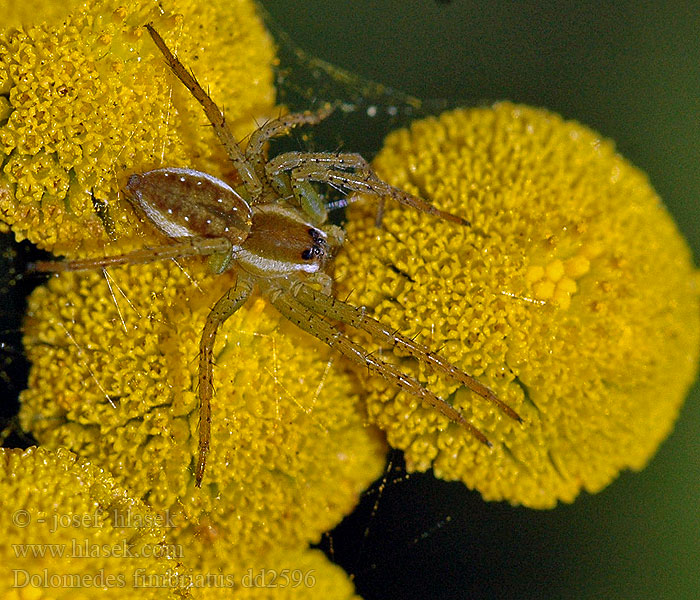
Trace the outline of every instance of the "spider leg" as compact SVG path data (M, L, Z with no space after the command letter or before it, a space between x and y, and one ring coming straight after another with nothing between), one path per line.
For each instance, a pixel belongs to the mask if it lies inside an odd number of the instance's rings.
M298 168L316 166L320 168L355 169L370 173L371 169L370 164L359 154L355 153L289 152L277 156L265 164L265 176L272 184L281 196L288 196L290 191L306 214L310 216L315 224L321 224L327 222L327 211L325 203L309 180L294 179L290 181L287 172Z
M185 238L172 238L176 243L136 250L125 254L96 258L89 258L61 261L39 261L30 265L28 270L39 272L56 272L89 270L127 264L143 264L173 258L230 253L232 248L230 241L224 238L206 238L189 237Z
M469 222L461 217L439 209L420 198L410 194L383 181L371 170L361 170L357 172L349 172L337 169L330 165L322 166L312 164L292 169L291 174L292 181L313 181L327 184L347 190L375 195L380 197L380 209L377 216L377 222L380 226L383 209L381 199L388 196L405 205L446 220L469 226Z
M269 296L271 302L283 316L304 330L355 362L366 366L370 372L383 377L398 387L419 398L452 421L463 427L480 442L489 447L493 446L483 432L467 421L462 414L444 400L433 393L418 382L392 365L376 357L346 336L333 325L295 299L290 291L279 288L272 290Z
M371 166L362 155L355 153L335 153L313 152L287 152L278 155L268 161L265 167L267 175L274 175L285 171L289 171L295 168L316 165L330 167L336 169L355 169L366 172L372 172Z
M302 284L294 288L295 297L303 305L314 312L347 324L367 332L375 338L386 342L409 353L413 357L426 364L436 371L442 372L463 384L478 395L497 406L502 412L518 422L523 422L522 418L509 406L497 397L491 389L481 383L473 377L462 371L438 354L433 352L427 347L390 329L377 320L366 314L365 308L359 308L341 301L329 295L321 293L306 285Z
M266 122L252 134L248 143L245 154L245 158L256 166L256 171L260 178L264 178L265 168L264 146L266 142L275 137L279 137L288 134L292 128L301 125L314 125L319 123L326 118L332 113L332 108L327 106L315 112L309 111L298 113L291 113L278 118Z
M163 55L167 63L178 78L189 90L202 107L213 127L216 134L241 178L251 198L256 199L262 192L262 185L253 168L247 163L244 155L231 131L226 125L226 120L223 113L200 85L195 78L169 49L160 35L154 28L152 24L148 22L145 26L154 42Z
M252 291L252 284L246 279L238 277L235 285L222 295L208 314L200 342L199 365L199 396L200 406L198 456L195 471L195 480L197 488L201 486L211 439L211 399L213 395L213 348L218 328L247 301Z

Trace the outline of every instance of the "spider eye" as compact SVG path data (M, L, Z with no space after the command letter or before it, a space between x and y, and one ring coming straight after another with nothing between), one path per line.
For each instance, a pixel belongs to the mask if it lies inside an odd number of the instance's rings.
M325 251L327 247L325 236L322 232L314 228L309 228L307 232L311 238L312 245L301 252L301 258L304 260L311 260L325 255Z
M302 259L307 260L313 259L315 257L319 256L323 254L322 247L315 245L302 251L301 255Z

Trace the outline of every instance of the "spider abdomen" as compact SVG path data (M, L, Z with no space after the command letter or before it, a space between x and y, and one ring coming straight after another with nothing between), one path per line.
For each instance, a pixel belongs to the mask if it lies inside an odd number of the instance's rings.
M160 231L170 237L188 237L227 238L232 244L237 245L248 236L252 225L252 210L246 201L224 182L206 173L187 168L164 168L130 176L126 186L127 197Z

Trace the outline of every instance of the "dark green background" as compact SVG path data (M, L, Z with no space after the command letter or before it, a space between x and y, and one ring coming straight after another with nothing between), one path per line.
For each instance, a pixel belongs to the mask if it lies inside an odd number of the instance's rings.
M700 9L696 3L582 2L436 2L431 0L373 1L263 0L263 4L297 43L310 53L361 75L422 98L440 97L468 103L505 99L546 107L588 125L615 140L621 153L647 172L696 254L700 251L700 30ZM373 515L371 509L377 496L370 492L357 513L332 535L333 557L355 576L358 591L366 598L700 598L700 396L697 385L683 410L675 431L642 474L625 473L602 494L582 496L573 504L542 512L486 503L460 485L437 482L430 476L416 476L388 486ZM390 472L390 478L401 477L401 470Z

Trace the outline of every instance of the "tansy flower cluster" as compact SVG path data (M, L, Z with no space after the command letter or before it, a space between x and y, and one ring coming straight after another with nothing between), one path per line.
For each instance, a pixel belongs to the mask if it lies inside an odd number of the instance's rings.
M140 496L147 495L154 506L183 511L181 527L206 553L217 549L203 533L210 521L214 538L238 539L237 553L261 552L277 545L317 539L353 507L360 492L382 471L382 445L363 424L351 378L333 365L335 358L320 342L312 342L259 298L226 322L215 350L217 379L210 464L205 482L206 495L195 490L191 466L196 450L198 415L196 359L201 331L211 303L232 283L227 277L206 276L206 265L188 264L187 275L171 262L111 270L107 279L99 272L58 277L32 295L26 337L27 353L34 366L29 387L22 395L21 421L45 445L68 448L94 457Z
M4 448L0 451L4 467L0 475L0 493L3 500L0 518L5 534L0 545L3 561L0 589L3 598L21 599L30 597L75 598L75 588L83 587L94 594L94 584L86 578L93 576L98 587L104 589L108 597L117 597L130 588L137 571L149 576L162 577L170 571L178 573L184 568L177 558L178 550L175 546L168 547L165 529L156 516L143 502L133 498L107 474L93 465L77 462L74 454L62 449L55 452L42 448L31 448L26 451ZM142 590L143 598L158 598L159 589Z
M419 122L389 136L374 164L381 177L468 219L472 226L459 229L446 222L427 221L418 213L391 206L384 220L385 232L373 228L373 205L351 207L344 253L336 263L336 278L353 303L369 306L372 315L441 352L466 371L478 376L525 418L521 426L453 383L421 371L420 377L488 434L494 450L486 449L443 418L380 380L371 380L368 403L371 419L386 431L391 445L404 450L410 470L432 469L439 478L463 481L489 499L503 499L533 507L551 507L559 500L570 501L582 490L599 491L624 468L641 469L668 433L697 370L699 341L699 279L687 246L646 177L615 152L613 144L587 128L542 110L505 103L490 107L459 110Z
M0 494L3 500L0 520L5 534L0 542L0 553L3 557L0 593L5 600L42 599L88 600L97 597L128 599L182 599L205 600L223 598L353 598L352 585L340 568L330 563L321 552L302 549L279 549L261 559L253 560L244 572L231 563L221 570L192 567L192 554L187 544L172 542L172 515L167 511L157 512L123 488L104 470L64 449L31 448L26 451L2 448L0 452L3 468L0 474ZM274 581L275 589L264 586Z
M353 380L338 367L330 350L302 334L262 299L252 300L223 326L216 347L216 393L213 402L212 449L202 491L196 489L192 469L198 437L197 358L200 335L211 304L232 283L228 277L206 275L206 265L187 264L187 274L171 262L109 270L107 279L99 272L72 274L52 279L47 286L36 290L30 299L24 344L33 366L28 389L22 393L21 423L46 447L65 447L97 461L122 483L159 510L171 510L177 527L170 533L207 564L230 564L237 557L242 564L279 546L296 546L317 540L354 507L361 491L382 472L383 444L365 424L356 406L357 398Z

